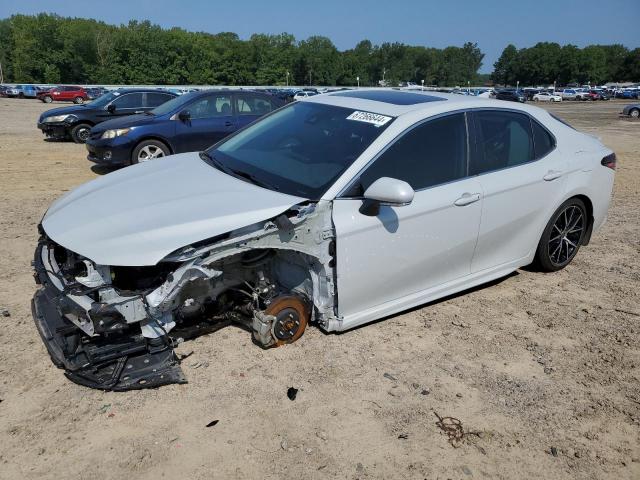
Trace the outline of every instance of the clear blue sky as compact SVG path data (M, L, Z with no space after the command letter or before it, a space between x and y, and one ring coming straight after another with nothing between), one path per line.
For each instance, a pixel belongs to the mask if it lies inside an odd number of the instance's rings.
M113 24L127 23L131 19L147 19L164 27L178 26L188 30L211 32L233 31L245 40L253 33L291 33L299 40L315 34L329 37L340 50L351 48L360 40L367 38L375 44L396 41L414 45L441 47L452 45L460 46L467 41L476 42L486 55L481 71L488 72L507 43L514 43L518 48L530 46L540 41L554 41L562 44L571 43L578 45L621 43L632 48L640 46L640 0L531 0L527 1L505 0L480 0L471 2L464 0L406 0L402 1L318 0L307 2L288 0L232 0L228 1L202 0L82 0L78 1L32 0L0 0L0 19L18 13L52 12L65 16L91 17Z

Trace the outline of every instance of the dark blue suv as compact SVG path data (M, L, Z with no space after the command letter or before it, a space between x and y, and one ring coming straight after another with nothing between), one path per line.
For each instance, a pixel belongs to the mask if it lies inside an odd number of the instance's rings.
M211 90L189 93L177 97L146 113L107 121L92 128L86 144L89 153L87 158L91 161L102 165L121 166L137 163L172 154L203 150L232 133L284 104L282 100L274 96L256 91L240 90Z

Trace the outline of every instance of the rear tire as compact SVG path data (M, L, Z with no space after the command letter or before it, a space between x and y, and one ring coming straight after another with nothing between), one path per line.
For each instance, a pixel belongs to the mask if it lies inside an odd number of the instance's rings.
M584 240L588 227L589 220L584 202L577 198L572 198L563 203L554 213L546 226L538 245L535 256L534 263L540 270L547 272L554 272L563 269L573 260Z
M132 154L131 163L136 164L170 155L170 150L163 142L156 140L145 140L137 145Z
M71 137L75 143L84 144L89 137L90 131L92 127L91 125L84 123L80 123L74 127L71 131Z
M52 97L47 95L48 96L44 96L42 100L45 103L51 103L53 101Z
M75 97L73 101L76 104L82 104L84 101L85 100L81 97Z
M629 113L629 116L633 118L640 118L640 109L634 108L635 109L631 109Z

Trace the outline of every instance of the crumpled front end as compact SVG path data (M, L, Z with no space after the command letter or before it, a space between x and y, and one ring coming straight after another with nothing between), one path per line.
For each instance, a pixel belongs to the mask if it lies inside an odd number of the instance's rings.
M181 342L233 323L252 332L254 342L264 348L283 345L297 340L311 321L326 330L336 329L340 320L336 317L334 237L329 204L294 207L277 217L181 248L153 266L110 266L100 265L57 244L48 237L43 229L34 259L35 277L41 287L34 296L32 306L35 323L53 361L72 381L89 387L107 390L127 390L187 382L173 348Z

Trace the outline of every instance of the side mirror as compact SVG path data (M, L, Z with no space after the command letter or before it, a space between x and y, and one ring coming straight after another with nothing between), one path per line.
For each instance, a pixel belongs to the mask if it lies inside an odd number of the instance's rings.
M188 121L191 119L191 115L189 110L183 110L179 112L178 116L179 120L183 121L184 122Z
M369 215L377 215L379 210L379 205L396 206L403 206L411 203L415 193L413 189L407 182L397 179L386 177L381 177L368 187L364 194L364 202L360 211L364 214Z
M114 113L116 109L116 108L115 104L112 103L107 106L107 111L110 113Z

